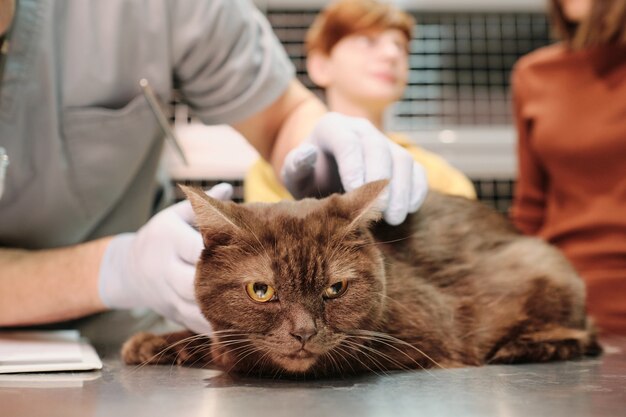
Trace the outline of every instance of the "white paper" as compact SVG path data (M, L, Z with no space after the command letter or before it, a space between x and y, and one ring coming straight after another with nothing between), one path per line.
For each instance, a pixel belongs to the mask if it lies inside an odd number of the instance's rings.
M18 332L0 332L0 374L7 373L36 372L65 371L101 369L102 364L93 347L81 338L78 331L68 330L70 331L40 331Z
M0 373L0 388L47 388L52 389L75 388L83 387L86 382L97 380L101 377L101 373L97 371L92 372L73 372L23 373Z

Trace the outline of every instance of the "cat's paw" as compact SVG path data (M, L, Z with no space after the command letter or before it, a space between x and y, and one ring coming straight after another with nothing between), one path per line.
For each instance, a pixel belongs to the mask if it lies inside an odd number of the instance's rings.
M487 361L488 363L501 364L538 362L545 362L559 360L569 360L581 358L585 355L598 355L601 351L601 347L596 343L594 335L585 330L559 327L520 336L518 339L512 340L501 346Z
M121 355L124 362L129 365L136 364L147 364L168 363L168 350L169 344L165 338L151 333L142 332L135 335L125 342L122 348Z

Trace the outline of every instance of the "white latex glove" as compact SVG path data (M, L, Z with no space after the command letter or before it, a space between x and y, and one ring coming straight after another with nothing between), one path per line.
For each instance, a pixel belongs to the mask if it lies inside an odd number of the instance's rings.
M312 197L320 197L335 192L354 190L365 183L381 179L391 179L390 185L381 195L381 203L384 209L384 218L390 225L397 225L404 221L408 213L417 211L425 199L428 189L426 174L424 168L413 160L410 154L400 146L390 140L367 120L329 112L319 120L310 137L302 144L287 154L282 168L281 177L286 187L295 198Z
M99 272L99 293L104 304L110 308L122 309L126 308L147 307L199 334L211 332L211 326L201 313L195 299L193 284L197 262L203 249L203 241L200 233L192 227L195 216L189 201L184 201L163 210L156 215L137 232L118 235L114 237L106 249ZM222 182L206 193L217 199L226 200L232 197L232 186Z

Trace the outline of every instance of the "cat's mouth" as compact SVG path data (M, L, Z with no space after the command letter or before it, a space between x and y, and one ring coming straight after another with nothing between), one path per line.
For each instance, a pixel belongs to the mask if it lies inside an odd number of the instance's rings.
M285 370L292 372L306 372L310 367L314 365L319 355L304 348L301 348L293 352L286 354L277 355L276 360Z
M286 356L290 359L307 359L316 356L313 352L309 351L304 348L300 348L300 349L293 353Z

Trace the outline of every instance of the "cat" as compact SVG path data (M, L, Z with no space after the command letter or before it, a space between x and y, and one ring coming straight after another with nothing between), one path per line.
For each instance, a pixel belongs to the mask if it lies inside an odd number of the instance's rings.
M589 318L585 314L585 290L582 280L558 250L539 239L518 234L505 217L479 202L430 191L422 207L396 228L382 222L379 195L388 182L383 180L367 184L351 192L318 200L285 201L273 204L237 204L213 199L200 190L183 187L194 209L205 246L198 264L195 283L196 297L202 312L215 330L209 335L196 335L187 331L163 335L139 333L126 342L121 351L126 364L182 364L217 367L232 373L260 376L327 377L415 369L442 368L573 359L602 352Z

